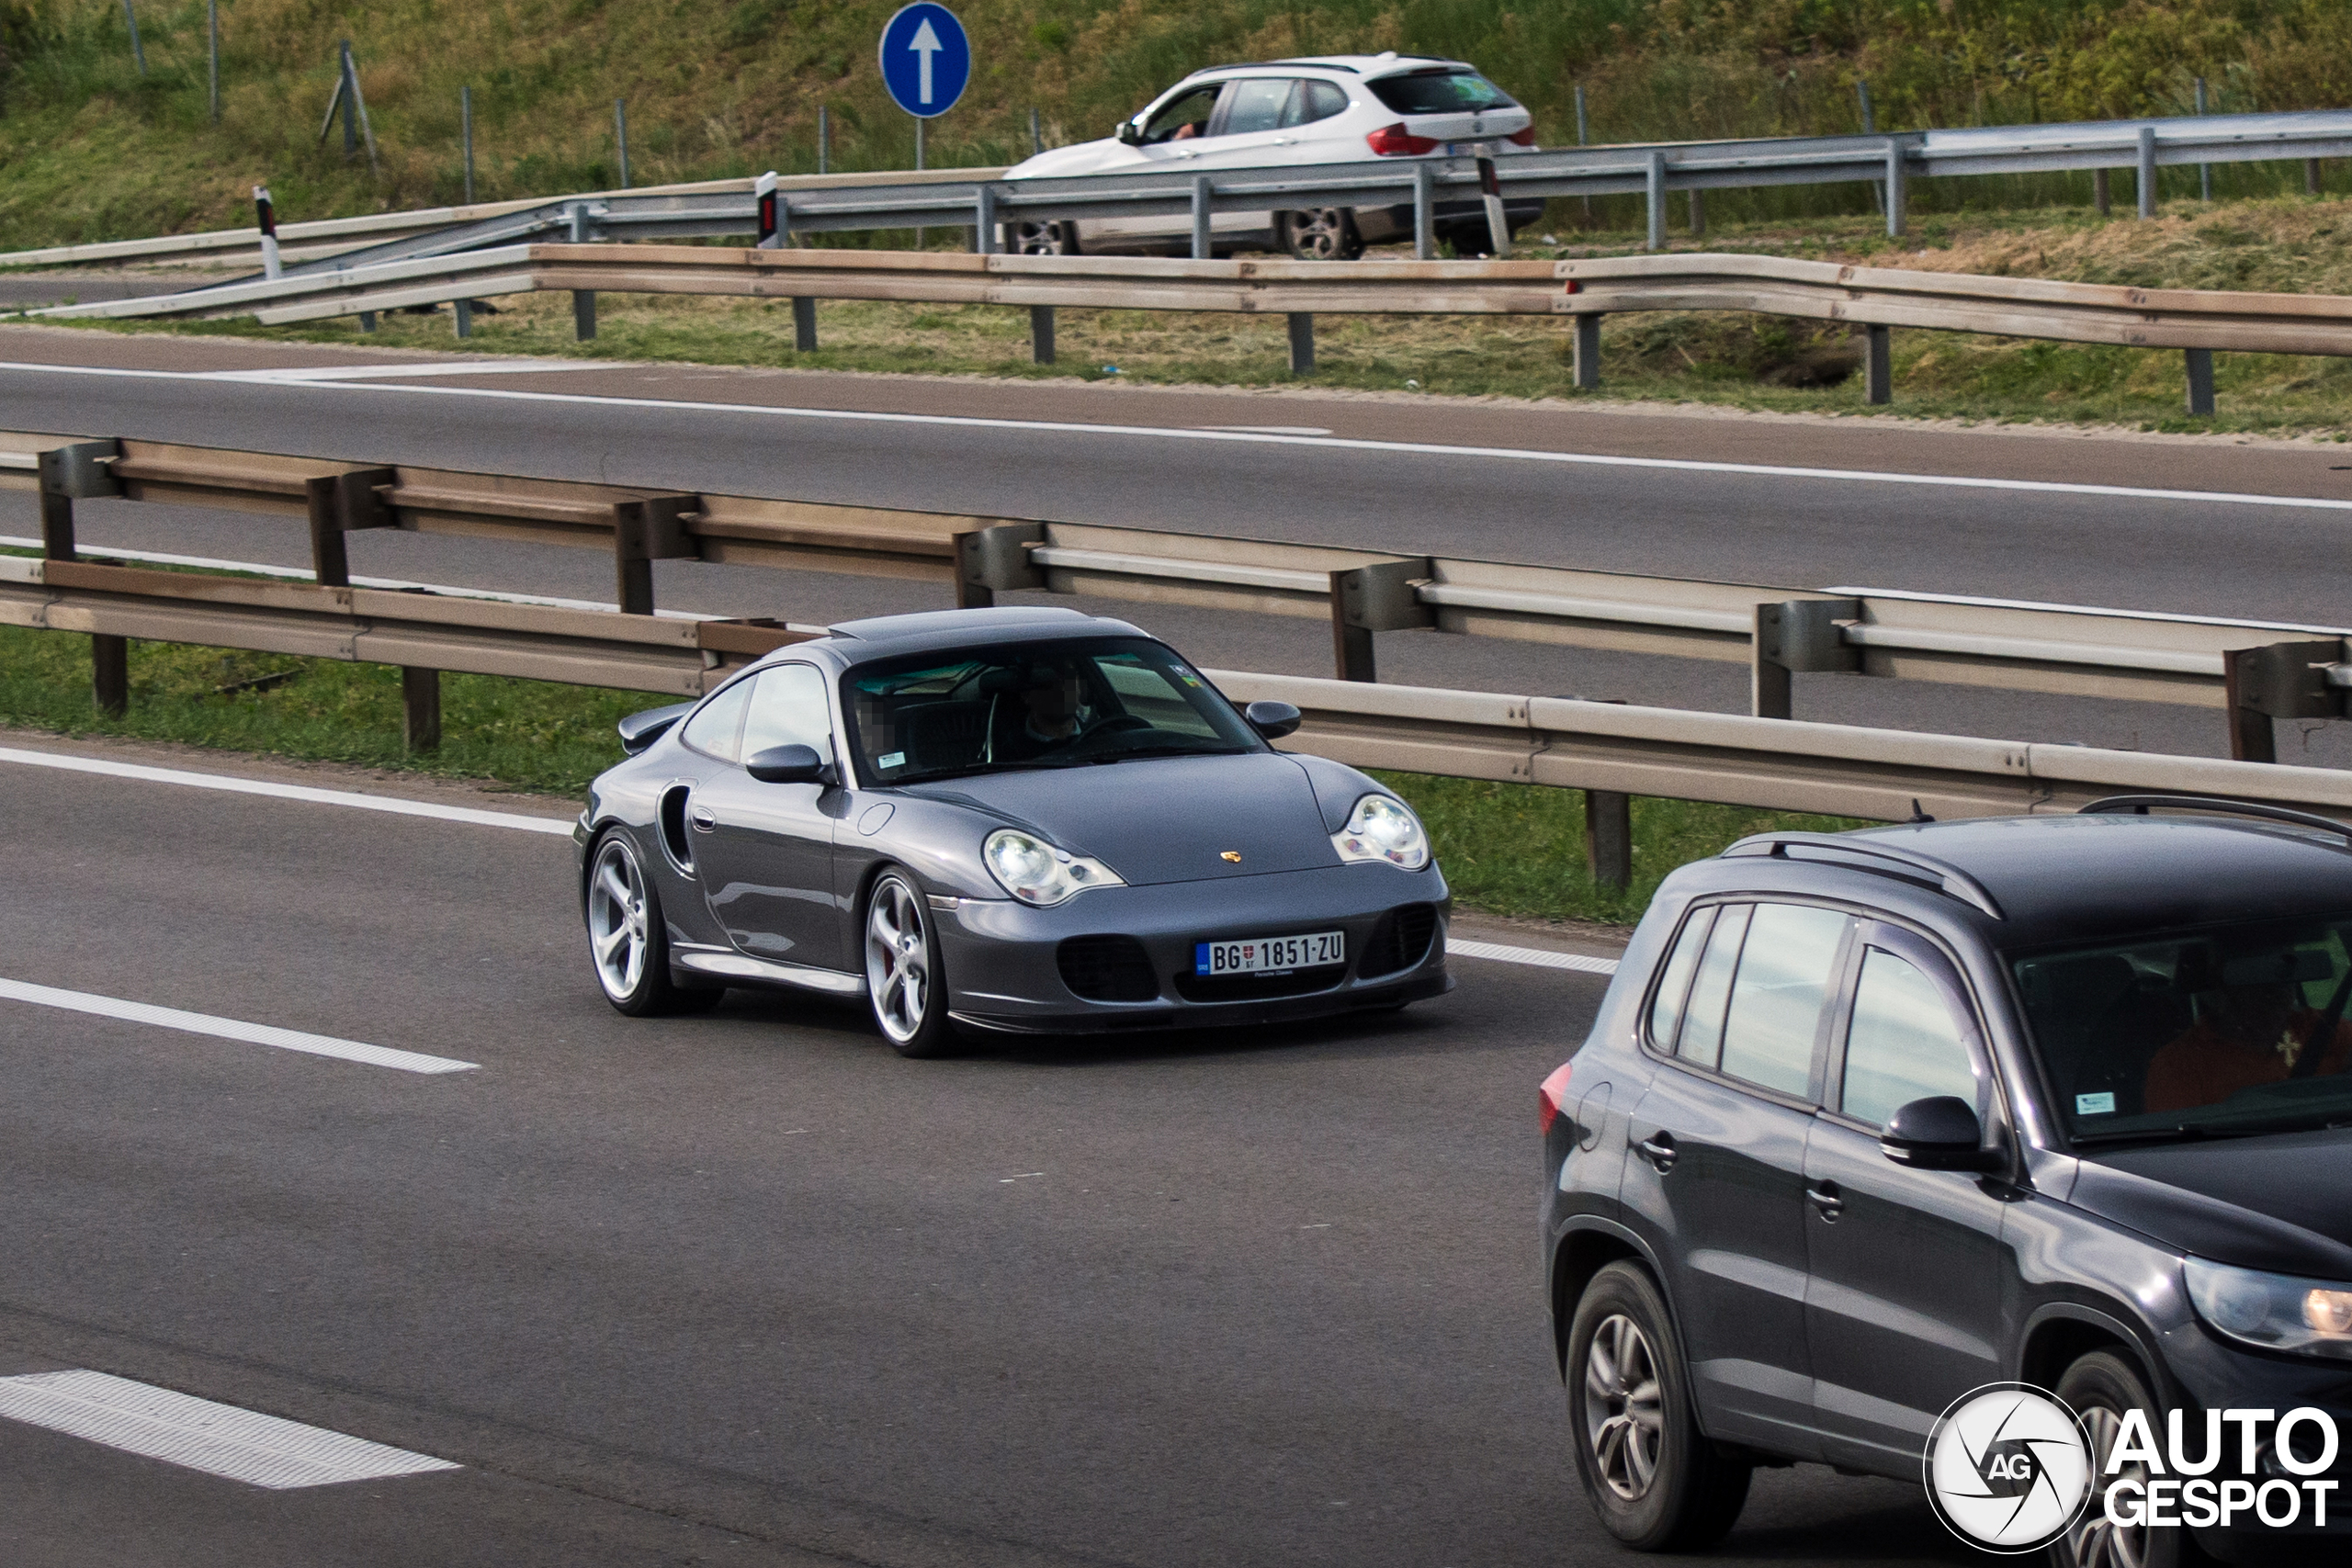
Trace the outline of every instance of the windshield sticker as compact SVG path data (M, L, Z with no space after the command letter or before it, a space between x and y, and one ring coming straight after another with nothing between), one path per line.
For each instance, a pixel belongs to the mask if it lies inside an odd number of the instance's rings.
M2075 1098L2075 1113L2083 1116L2110 1114L2116 1111L2116 1095L2112 1090L2096 1093L2078 1094Z
M906 760L904 751L887 754L877 759L877 766L882 769L893 769L902 766Z

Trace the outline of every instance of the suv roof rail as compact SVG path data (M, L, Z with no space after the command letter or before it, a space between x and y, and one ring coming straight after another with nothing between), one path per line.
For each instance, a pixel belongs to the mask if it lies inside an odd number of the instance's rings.
M2133 814L2146 817L2153 807L2199 811L2220 815L2249 817L2317 829L2352 840L2352 825L2312 813L2221 797L2159 794L2113 795L2096 800L2079 808L2078 814Z
M1738 841L1722 852L1722 857L1759 856L1786 859L1791 848L1809 849L1890 863L1928 880L1938 889L1973 906L1996 920L2007 918L1992 894L1973 875L1943 860L1915 851L1888 845L1858 843L1849 835L1797 831L1759 834ZM1901 874L1885 866L1866 864L1850 868L1883 874Z

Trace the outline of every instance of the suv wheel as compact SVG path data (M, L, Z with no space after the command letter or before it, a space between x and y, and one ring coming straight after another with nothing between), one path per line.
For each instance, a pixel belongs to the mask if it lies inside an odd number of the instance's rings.
M1004 225L1005 250L1010 254L1023 255L1075 255L1080 254L1075 222L1017 222Z
M1599 1270L1586 1289L1574 1312L1566 1366L1572 1438L1580 1481L1592 1507L1613 1536L1636 1551L1690 1551L1712 1544L1730 1529L1746 1501L1752 1470L1724 1459L1699 1428L1690 1396L1687 1372L1661 1295L1645 1271L1622 1259Z
M2153 1430L2163 1430L2163 1416L2132 1364L2115 1353L2100 1350L2081 1357L2069 1367L2054 1390L2059 1400L2080 1416L2092 1445L2093 1475L2103 1480L2075 1526L2049 1549L2052 1568L2173 1568L2203 1558L2187 1542L2185 1530L2177 1528L2119 1527L2109 1524L2104 1506L2106 1491L2129 1481L2143 1491L2150 1477L2145 1463L2135 1461L2109 1479L2105 1471L2127 1410L2140 1409Z
M1351 260L1362 256L1365 248L1351 209L1332 208L1284 212L1276 217L1277 247L1299 260Z

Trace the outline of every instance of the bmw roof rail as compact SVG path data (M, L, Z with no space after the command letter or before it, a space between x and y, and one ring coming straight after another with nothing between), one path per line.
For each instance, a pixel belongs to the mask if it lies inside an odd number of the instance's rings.
M1848 835L1796 831L1759 834L1738 841L1722 852L1722 858L1758 856L1788 859L1790 849L1804 849L1886 863L1890 865L1858 865L1849 869L1901 876L1904 870L1913 874L1904 880L1922 880L1998 920L2007 918L1995 897L1975 877L1947 862L1916 851L1876 843L1862 844Z
M2352 843L2352 825L2325 817L2276 807L2217 797L2161 794L2133 794L2104 797L2083 806L2077 814L2129 814L2147 816L2154 807L2197 811L2218 815L2248 817L2315 829L2344 838Z

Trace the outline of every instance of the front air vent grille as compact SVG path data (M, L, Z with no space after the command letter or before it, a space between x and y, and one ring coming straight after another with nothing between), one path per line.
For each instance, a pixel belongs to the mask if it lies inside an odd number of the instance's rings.
M1156 1001L1161 994L1149 959L1138 940L1124 934L1102 934L1066 939L1057 949L1057 966L1063 981L1075 995L1090 1000L1117 1002Z
M1414 967L1427 955L1437 924L1436 908L1430 903L1404 905L1382 915L1367 941L1358 964L1358 978L1371 978Z

